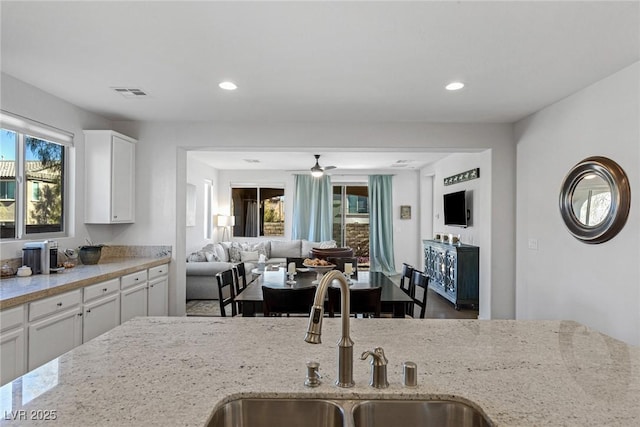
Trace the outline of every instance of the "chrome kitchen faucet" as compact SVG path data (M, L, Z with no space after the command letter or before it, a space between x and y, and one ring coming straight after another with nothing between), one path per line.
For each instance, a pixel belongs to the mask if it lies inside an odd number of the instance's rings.
M338 343L338 379L335 381L337 386L346 388L355 386L353 378L353 342L350 338L349 333L350 305L350 293L348 283L341 271L334 270L325 274L320 281L315 294L313 306L311 310L309 321L308 330L305 337L305 341L312 344L317 344L321 343L321 332L325 298L328 288L334 280L338 280L340 284L341 296L341 309L342 335Z

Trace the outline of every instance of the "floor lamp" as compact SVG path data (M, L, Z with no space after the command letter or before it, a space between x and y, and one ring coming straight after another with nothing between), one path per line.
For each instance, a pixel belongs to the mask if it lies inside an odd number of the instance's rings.
M225 236L229 227L233 227L235 224L235 216L222 215L218 215L217 218L217 225L218 227L222 227L223 229L222 241L226 241ZM229 238L230 240L230 235Z

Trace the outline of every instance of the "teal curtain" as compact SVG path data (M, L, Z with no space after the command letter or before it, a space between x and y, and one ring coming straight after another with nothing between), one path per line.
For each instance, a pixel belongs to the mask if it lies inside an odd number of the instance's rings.
M332 239L332 189L330 177L326 174L318 178L313 177L307 174L298 174L294 176L295 186L293 204L293 216L292 239L305 239L311 241L324 241Z
M391 274L395 273L394 247L393 242L392 175L369 175L370 223L370 270L380 272Z

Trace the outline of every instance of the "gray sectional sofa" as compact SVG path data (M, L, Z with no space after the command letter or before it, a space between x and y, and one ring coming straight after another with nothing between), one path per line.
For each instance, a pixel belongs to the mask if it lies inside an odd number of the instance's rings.
M218 290L215 275L230 268L239 263L244 263L246 274L251 275L250 271L256 267L261 253L265 256L267 265L279 264L285 266L287 258L307 258L312 248L329 248L336 247L336 241L314 242L303 240L292 240L288 241L276 240L265 240L252 242L223 242L210 244L191 254L187 257L186 272L186 300L203 299L218 299Z

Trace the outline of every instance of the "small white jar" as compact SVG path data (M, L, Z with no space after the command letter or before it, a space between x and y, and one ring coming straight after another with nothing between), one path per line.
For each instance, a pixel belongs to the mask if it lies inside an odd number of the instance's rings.
M26 265L19 268L18 268L17 272L17 276L24 277L33 275L32 274L32 270L28 265L27 267Z

